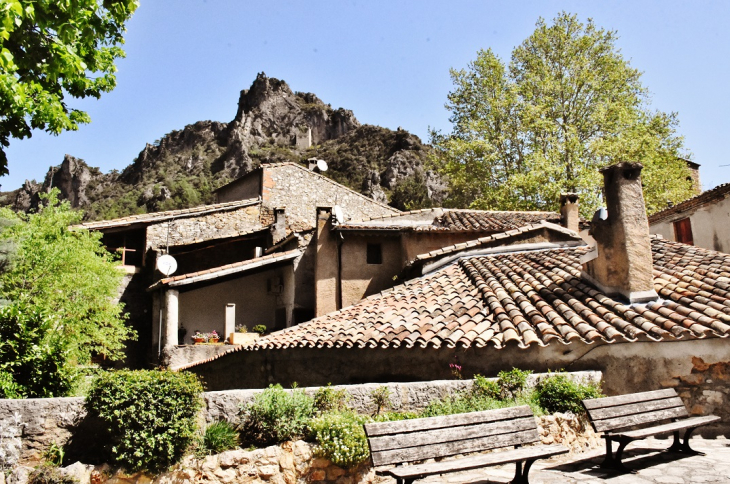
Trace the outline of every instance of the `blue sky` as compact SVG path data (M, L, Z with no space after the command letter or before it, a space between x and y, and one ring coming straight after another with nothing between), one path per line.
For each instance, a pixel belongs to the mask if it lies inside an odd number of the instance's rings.
M323 1L143 0L128 25L125 49L128 57L118 63L118 87L98 100L69 100L69 105L89 111L93 123L55 137L37 131L31 139L13 140L8 151L10 175L0 178L3 191L18 188L25 179L42 179L50 165L58 165L66 152L106 171L125 168L145 146L171 131L200 120L230 121L234 117L240 90L248 88L259 71L286 81L294 91L313 92L331 106L352 109L360 122L392 128L403 127L426 140L429 126L448 131L450 126L444 104L451 86L449 67L464 68L480 49L490 48L507 61L513 48L530 35L539 16L550 20L562 10L578 14L582 21L591 16L598 26L618 31L618 46L632 66L644 72L642 82L651 91L653 108L678 113L687 148L700 165L704 189L730 181L730 161L725 143L730 136L730 27L730 1L623 1L409 1L389 0Z

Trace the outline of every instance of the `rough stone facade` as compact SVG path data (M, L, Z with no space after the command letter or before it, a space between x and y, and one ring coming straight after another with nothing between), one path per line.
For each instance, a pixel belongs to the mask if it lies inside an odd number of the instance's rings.
M360 220L397 213L398 210L381 203L376 202L325 177L296 164L290 163L265 165L262 180L262 198L264 206L273 207L286 207L287 218L293 226L312 228L315 224L317 207L333 207L338 204L342 209L346 220Z
M730 422L730 373L730 361L724 361L713 363L707 363L700 357L691 357L692 367L688 374L679 375L661 382L662 387L675 388L684 401L693 402L689 409L690 414L695 416L712 414L720 416L724 422Z
M169 245L178 245L189 244L206 240L232 236L263 228L261 204L257 204L228 211L220 211L195 217L185 217L150 225L147 229L146 237L147 249L164 248L168 243L168 226L169 228Z

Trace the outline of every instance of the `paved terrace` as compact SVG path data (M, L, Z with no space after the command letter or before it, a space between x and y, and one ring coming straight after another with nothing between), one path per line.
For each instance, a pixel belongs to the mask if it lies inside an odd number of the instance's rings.
M641 484L656 483L667 484L730 483L730 441L722 437L715 439L703 439L698 437L691 440L691 446L696 450L706 453L706 455L687 456L663 452L671 444L671 440L650 438L630 444L624 454L623 464L636 472L631 474L617 474L600 470L599 465L603 458L604 448L594 449L582 454L558 456L552 459L536 461L529 475L531 484ZM514 463L472 471L433 477L417 481L418 484L500 484L507 483L514 477ZM390 478L381 482L391 482Z

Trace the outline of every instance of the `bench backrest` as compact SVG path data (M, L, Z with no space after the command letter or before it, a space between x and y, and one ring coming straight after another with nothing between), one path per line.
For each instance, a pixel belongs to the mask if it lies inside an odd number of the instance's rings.
M372 463L375 467L386 465L417 461L510 446L520 445L540 441L535 419L529 405L511 408L390 422L371 423L364 426L370 448Z
M688 417L686 408L674 389L661 390L594 399L589 399L582 402L589 415L592 424L596 432L606 432L623 429L639 425L653 423L670 419Z

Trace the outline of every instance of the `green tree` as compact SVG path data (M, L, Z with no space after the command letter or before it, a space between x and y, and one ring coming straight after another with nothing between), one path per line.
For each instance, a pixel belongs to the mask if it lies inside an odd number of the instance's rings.
M50 194L43 196L43 202L37 213L17 214L7 209L0 210L0 218L10 222L0 233L0 242L9 242L12 247L5 270L0 276L0 297L4 306L0 311L0 374L0 383L9 375L22 387L11 392L24 396L57 396L69 390L76 365L89 363L93 355L99 355L112 360L123 359L125 342L136 335L126 326L122 305L115 300L122 275L112 257L102 246L99 233L70 227L81 220L82 214L71 209L68 202L58 202L58 190L54 189ZM32 367L45 367L40 379Z
M640 82L641 73L629 65L615 45L616 32L597 28L590 18L585 25L574 16L563 12L549 25L540 19L533 34L513 50L510 65L506 66L491 50L481 51L467 69L450 71L455 90L449 93L447 106L454 129L448 135L432 130L431 137L438 169L451 180L450 205L487 209L556 210L560 192L580 193L583 216L590 217L598 206L602 179L597 169L619 160L640 161L646 166L642 174L646 186L645 195L649 212L664 208L668 201L679 202L693 194L688 168L682 160L683 138L677 135L677 115L650 111L647 91Z
M119 45L123 43L124 25L138 6L138 0L1 0L0 5L0 146L0 175L8 174L5 150L11 138L23 139L32 136L31 129L42 129L54 134L67 130L77 130L79 124L91 122L86 112L68 107L64 99L65 93L75 98L100 97L101 93L111 91L115 86L116 59L125 56Z

